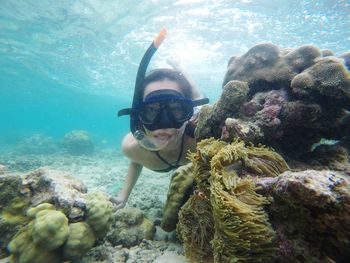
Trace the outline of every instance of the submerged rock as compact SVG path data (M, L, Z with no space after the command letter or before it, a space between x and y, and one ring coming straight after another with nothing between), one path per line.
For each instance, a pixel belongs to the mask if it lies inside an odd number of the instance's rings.
M350 250L349 246L350 238L350 191L349 178L343 174L333 171L325 171L308 170L299 172L286 172L275 178L261 179L257 181L259 193L272 197L272 201L268 208L269 216L278 236L280 262L296 262L300 261L311 262L326 262L327 259L336 262L345 262L350 256Z
M124 247L131 247L140 244L143 239L153 239L155 231L155 227L151 221L144 217L144 215L142 211L136 208L124 208L117 211L115 217L116 221L107 237L108 240L114 245L121 245Z
M62 143L64 148L66 149L69 154L76 155L88 155L93 153L94 149L94 145L88 132L83 130L74 130L64 135L64 138Z

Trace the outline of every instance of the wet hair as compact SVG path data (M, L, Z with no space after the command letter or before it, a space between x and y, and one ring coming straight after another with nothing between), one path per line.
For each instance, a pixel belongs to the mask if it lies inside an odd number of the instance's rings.
M143 89L144 91L146 86L153 82L158 81L168 80L176 82L178 84L182 94L186 97L192 99L193 99L193 88L190 83L182 73L178 71L172 69L164 68L160 68L162 69L157 69L152 71L148 74L144 80L143 85Z

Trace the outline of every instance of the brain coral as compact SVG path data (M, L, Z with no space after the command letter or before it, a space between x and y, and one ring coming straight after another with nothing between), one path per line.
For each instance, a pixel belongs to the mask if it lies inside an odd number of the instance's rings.
M113 206L108 197L104 194L100 192L95 192L88 195L87 198L86 208L87 222L92 229L96 237L101 237L105 235L113 222Z
M339 107L343 107L349 110L350 108L350 76L349 72L344 65L343 60L335 57L327 57L320 59L313 65L301 73L294 77L291 83L292 92L300 97L315 101L328 107L334 106Z
M60 211L52 210L52 206L49 204L43 204L39 208L27 212L31 215L35 217L30 223L21 228L8 245L8 250L12 253L11 260L16 263L29 262L43 263L48 262L61 262L61 257L57 249L65 242L68 236L68 220L64 214Z
M307 68L314 64L314 59L321 57L321 52L315 46L307 45L294 50L280 50L278 46L270 43L266 43L257 45L250 49L247 53L240 57L232 57L229 61L227 71L223 83L224 87L230 80L240 80L248 83L250 88L250 92L255 93L258 91L262 91L276 89L289 85L294 76L295 76Z
M68 226L68 220L66 216L62 212L53 210L42 210L37 213L36 216L34 225L33 230L33 242L39 246L49 251L57 248L61 246L66 240L68 236L69 231Z
M76 222L78 223L73 223L69 225L69 234L66 242L63 248L63 255L65 259L73 260L81 258L84 255L92 248L96 240L94 235L90 227L87 223L83 222Z

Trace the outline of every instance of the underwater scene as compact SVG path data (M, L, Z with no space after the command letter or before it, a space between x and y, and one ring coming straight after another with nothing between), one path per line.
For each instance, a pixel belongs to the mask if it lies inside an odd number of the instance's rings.
M236 0L60 0L2 0L0 4L0 263L58 263L63 262L86 263L186 263L317 263L349 263L350 254L350 0L344 0Z

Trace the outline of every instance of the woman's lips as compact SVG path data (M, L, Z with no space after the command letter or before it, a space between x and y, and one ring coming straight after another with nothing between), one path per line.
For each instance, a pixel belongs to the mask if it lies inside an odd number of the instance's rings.
M165 132L161 133L154 134L154 138L157 140L162 141L168 141L172 139L174 135L173 133L163 133Z
M158 140L164 141L169 140L171 139L173 135L163 134L161 135L155 135L154 138L156 138Z

